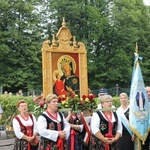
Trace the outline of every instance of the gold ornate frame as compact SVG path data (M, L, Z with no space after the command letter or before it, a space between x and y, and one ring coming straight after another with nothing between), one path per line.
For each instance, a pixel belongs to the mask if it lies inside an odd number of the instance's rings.
M78 71L77 71L79 78L79 95L88 94L88 88L87 69L87 52L85 46L82 42L76 42L75 36L73 37L70 32L68 28L66 26L65 18L63 18L62 27L61 27L56 35L57 36L53 35L52 42L49 40L44 41L42 47L42 62L43 82L43 96L46 97L48 93L53 93L54 77L54 68L58 67L57 66L57 64L55 60L59 59L59 57L66 55L69 57L75 57L75 60L77 65ZM72 39L73 41L70 40Z

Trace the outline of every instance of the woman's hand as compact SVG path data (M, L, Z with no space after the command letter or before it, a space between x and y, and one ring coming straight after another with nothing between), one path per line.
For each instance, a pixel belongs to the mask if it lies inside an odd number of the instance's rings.
M66 136L66 132L64 131L58 131L58 134L60 138L65 138Z
M35 136L29 137L28 135L27 140L29 142L30 142L34 140Z
M109 144L111 144L117 141L116 138L110 138L112 139L107 139L109 140L108 143Z
M131 141L134 141L135 140L135 136L134 133L131 137Z
M110 143L109 142L108 138L106 137L104 137L102 141L106 144Z

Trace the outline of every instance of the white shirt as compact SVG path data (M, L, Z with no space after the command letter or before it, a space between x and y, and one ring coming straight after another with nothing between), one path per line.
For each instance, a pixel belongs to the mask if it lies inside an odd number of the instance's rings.
M40 135L41 136L45 138L49 139L55 142L57 141L58 137L58 132L57 130L53 130L47 129L47 122L45 117L43 116L39 116L37 124L39 133ZM70 125L66 120L64 117L64 116L63 114L64 127L64 131L66 131L66 138L67 140L70 134ZM50 119L57 123L59 123L61 120L60 116L57 112L57 121L52 119L52 118ZM45 114L49 117L47 113L45 111L44 114Z
M33 123L32 120L29 116L29 119L27 121L23 119L20 115L17 115L20 120L24 126L32 126L34 121L33 132L33 133L36 132L38 132L37 127L36 119L34 115L32 115L33 119ZM23 137L24 133L22 132L21 131L20 125L18 121L18 119L17 121L14 117L13 119L13 126L14 132L17 138L21 139Z
M91 120L91 127L90 125L92 134L94 134L94 135L99 131L101 130L99 128L100 124L100 118L96 112L94 112ZM118 116L118 122L117 131L115 131L119 133L122 134L122 125L120 120ZM115 122L116 120L113 113L112 114L112 122ZM107 119L101 111L100 112L106 120L107 120Z

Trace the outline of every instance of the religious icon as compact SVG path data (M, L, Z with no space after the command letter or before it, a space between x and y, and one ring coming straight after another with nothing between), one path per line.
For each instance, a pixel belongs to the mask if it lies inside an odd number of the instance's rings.
M142 91L142 89L139 89L139 90L136 95L136 99L137 105L138 106L140 111L143 111L144 110L145 102L145 97Z
M57 69L59 70L55 70L53 73L53 79L55 80L55 84L53 88L54 93L58 95L72 95L79 94L79 77L75 74L76 70L76 63L72 56L66 55L64 55L60 57L59 58L57 62Z

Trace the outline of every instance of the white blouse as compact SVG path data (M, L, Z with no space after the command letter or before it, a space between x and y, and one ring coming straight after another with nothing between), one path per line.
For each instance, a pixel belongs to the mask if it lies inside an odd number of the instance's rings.
M27 121L23 119L20 115L17 115L20 120L24 126L32 126L34 121L33 133L36 133L34 132L38 133L37 125L35 116L33 115L32 114L33 119L33 123L32 120L29 116L29 119ZM14 117L13 119L13 126L14 132L17 138L21 139L23 137L24 133L22 132L21 131L20 125L18 121L18 119L17 121Z
M100 123L100 118L96 112L94 112L91 120L91 126L90 124L92 134L94 134L94 135L99 131L101 130L99 129ZM117 131L115 131L119 133L122 134L122 125L120 120L118 116L118 122ZM116 120L113 113L112 114L112 122L115 122ZM100 112L106 120L107 120L107 119L104 114L100 111Z
M57 141L58 137L58 132L57 130L53 130L47 129L47 122L45 117L41 115L42 116L39 116L37 124L39 133L40 135L41 136L45 138L49 139L55 142ZM64 130L66 133L66 138L67 140L70 134L70 125L64 117L63 113L62 116L63 114L64 126ZM60 116L57 112L57 120L53 120L54 119L50 118L46 112L43 113L46 114L50 119L57 123L59 123L61 120Z

